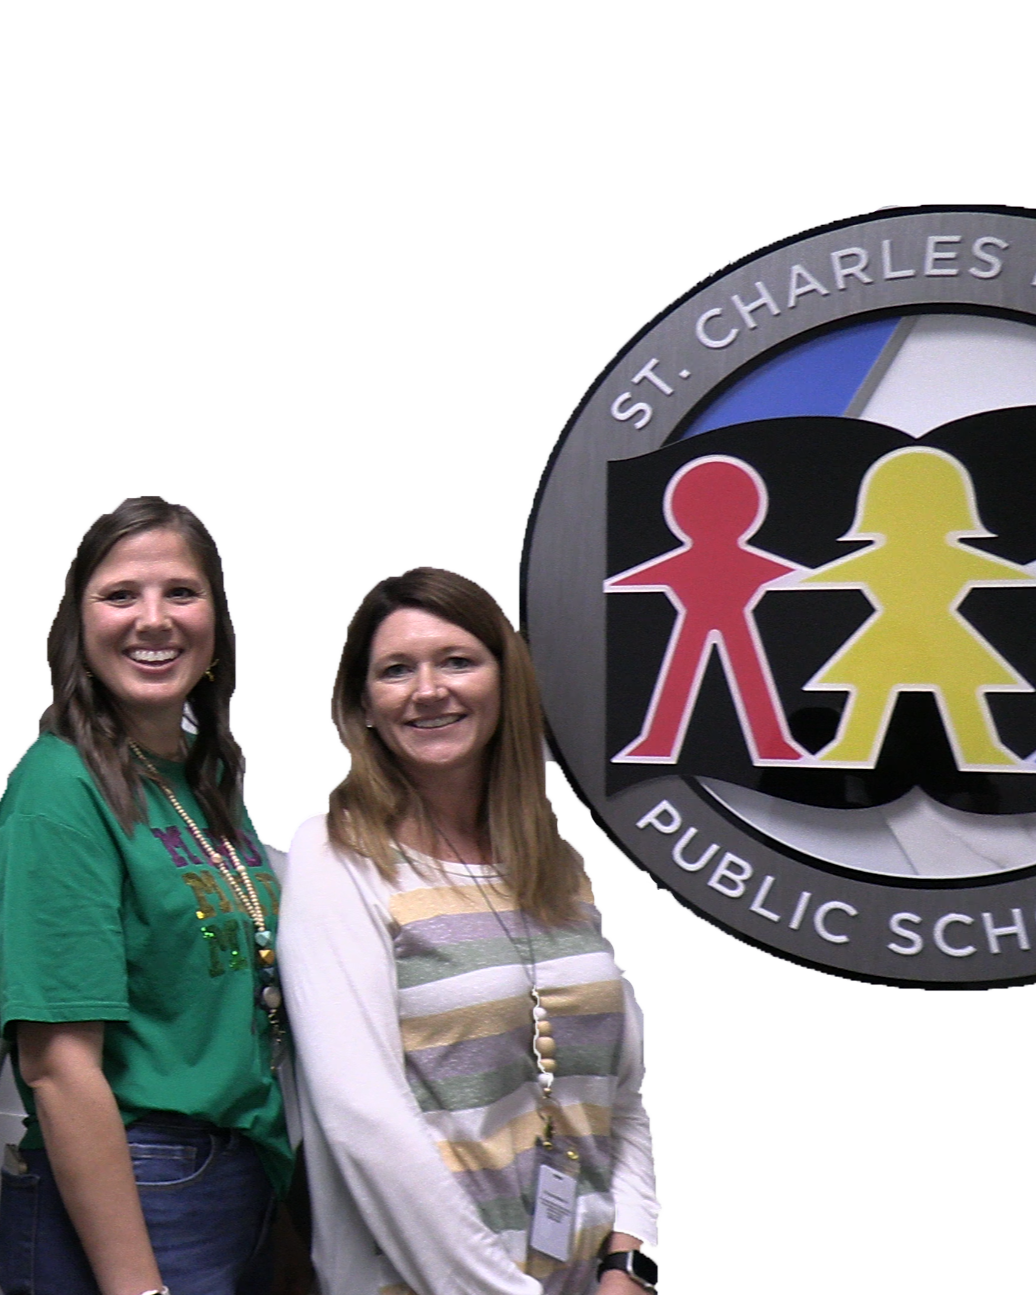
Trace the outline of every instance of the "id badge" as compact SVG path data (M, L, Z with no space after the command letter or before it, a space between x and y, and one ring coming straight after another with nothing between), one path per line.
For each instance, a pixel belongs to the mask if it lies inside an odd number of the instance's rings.
M561 1262L567 1262L571 1255L578 1186L578 1165L571 1167L560 1167L541 1150L537 1171L534 1205L529 1241L531 1248Z

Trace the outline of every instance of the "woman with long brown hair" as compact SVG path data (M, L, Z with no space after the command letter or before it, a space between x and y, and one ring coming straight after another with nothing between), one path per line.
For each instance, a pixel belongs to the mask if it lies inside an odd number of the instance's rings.
M235 678L235 645L217 550L208 532L189 509L146 496L128 500L90 527L76 554L48 643L54 697L35 742L12 775L0 807L0 1013L29 1117L20 1149L8 1148L0 1197L0 1283L6 1295L135 1295L173 1290L174 1295L258 1295L268 1289L267 1235L276 1191L286 1188L292 1164L279 1088L272 1070L284 1045L274 948L278 887L242 802L243 760L228 723Z
M560 838L545 792L542 723L535 679L525 646L486 591L450 572L420 567L374 587L352 620L334 690L333 717L352 758L350 774L331 795L329 815L303 825L291 849L282 920L285 985L298 1050L303 1121L315 1225L314 1259L324 1295L453 1295L583 1295L594 1290L634 1293L654 1284L655 1268L638 1250L654 1240L655 1206L648 1127L638 1093L642 1073L639 1013L600 930L579 858Z

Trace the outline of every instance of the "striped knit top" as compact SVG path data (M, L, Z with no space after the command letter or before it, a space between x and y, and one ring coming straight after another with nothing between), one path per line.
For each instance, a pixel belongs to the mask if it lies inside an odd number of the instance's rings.
M308 1160L311 1126L317 1128L328 1175L342 1179L373 1238L377 1275L369 1289L385 1295L542 1291L549 1295L581 1295L596 1289L595 1266L600 1243L615 1229L654 1242L655 1205L647 1123L638 1095L642 1070L639 1014L601 931L587 885L581 922L549 928L518 912L505 884L491 869L409 856L387 883L368 861L334 853L318 820L302 829L291 852L281 936L292 1018L300 1053ZM363 975L368 1013L375 1008L371 985L380 978L378 1037L356 1038L340 1064L370 1074L372 1058L382 1066L381 1081L407 1111L403 1163L370 1165L355 1173L365 1153L348 1126L359 1114L340 1093L328 1107L320 1098L326 1084L307 1023L318 978L329 989L328 969L315 931L297 929L292 894L304 871L335 877L338 905L348 895L350 943L354 950L358 926L368 927L362 956L378 968ZM563 1264L528 1247L541 1118L534 1057L530 986L534 978L557 1045L555 1138L579 1156L577 1211L571 1260ZM434 1202L415 1201L411 1171L430 1150L443 1174ZM475 1238L499 1271L466 1275L460 1270ZM427 1250L442 1251L443 1275L437 1277L426 1262ZM321 1273L325 1291L363 1291L363 1285L336 1285ZM315 1191L318 1265L322 1247L319 1191ZM403 1112L386 1110L384 1118L399 1120Z

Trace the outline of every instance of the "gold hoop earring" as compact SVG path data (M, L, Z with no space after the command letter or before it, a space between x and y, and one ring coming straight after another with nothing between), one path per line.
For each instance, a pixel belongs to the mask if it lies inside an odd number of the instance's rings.
M206 669L204 673L205 678L210 682L214 683L215 681L214 669L219 663L219 658L214 658Z

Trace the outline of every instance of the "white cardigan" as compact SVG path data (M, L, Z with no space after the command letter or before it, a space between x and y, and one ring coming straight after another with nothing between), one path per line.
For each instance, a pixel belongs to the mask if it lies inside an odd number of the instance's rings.
M328 842L324 818L315 818L301 826L291 847L280 920L279 949L288 1009L297 1051L299 1100L314 1219L314 1259L323 1295L401 1295L408 1287L418 1295L543 1295L542 1283L522 1272L445 1164L405 1076L393 939L384 899L391 889L368 861L338 854ZM641 1063L640 1017L630 995L619 1092L612 1111L615 1152L612 1177L616 1229L653 1243L656 1213L647 1122L639 1098Z

